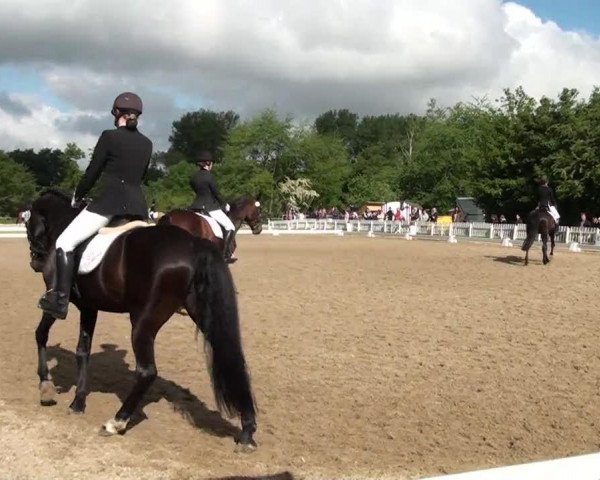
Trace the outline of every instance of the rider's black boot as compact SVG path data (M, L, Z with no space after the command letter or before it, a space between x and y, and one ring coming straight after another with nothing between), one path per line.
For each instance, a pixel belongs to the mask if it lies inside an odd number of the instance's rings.
M223 256L227 264L228 263L234 263L237 259L232 259L232 248L235 231L227 230L224 233L224 241Z
M56 249L56 283L55 288L46 292L39 301L38 306L46 313L55 318L61 319L65 319L68 311L69 299L74 272L74 256L73 252L66 252L61 249Z

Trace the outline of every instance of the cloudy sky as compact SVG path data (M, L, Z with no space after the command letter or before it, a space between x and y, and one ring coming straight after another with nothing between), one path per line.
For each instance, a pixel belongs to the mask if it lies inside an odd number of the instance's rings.
M496 98L504 88L522 85L531 96L555 95L565 86L578 88L585 96L600 82L600 0L523 0L515 3L496 0L133 0L1 0L0 5L0 149L60 147L73 140L86 149L93 146L101 130L112 127L109 111L114 97L123 90L136 91L146 103L141 129L151 137L157 149L167 149L170 126L184 112L204 108L237 111L244 119L267 107L308 120L329 109L347 108L362 114L423 112L430 97L445 105L482 96Z

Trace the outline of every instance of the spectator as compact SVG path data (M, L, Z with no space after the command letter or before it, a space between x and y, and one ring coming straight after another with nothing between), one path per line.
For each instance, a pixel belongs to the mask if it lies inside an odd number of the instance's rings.
M398 222L401 222L402 220L402 214L400 208L397 208L395 213L394 216L394 220Z
M580 218L581 218L579 226L582 227L590 227L592 226L591 222L587 219L587 216L585 212L582 212Z
M386 213L385 216L386 220L391 221L393 220L394 216L394 214L391 207L390 207Z
M434 223L437 223L438 215L437 209L435 207L431 209L430 221Z
M519 214L516 214L515 219L515 224L522 224L523 222Z

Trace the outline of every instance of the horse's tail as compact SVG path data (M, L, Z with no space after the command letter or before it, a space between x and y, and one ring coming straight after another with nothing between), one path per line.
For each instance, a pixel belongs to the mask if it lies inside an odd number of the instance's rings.
M528 215L526 227L527 237L523 244L521 248L522 251L528 251L534 243L537 234L538 228L538 216L534 211L529 215Z
M230 415L236 413L255 415L255 405L241 342L236 293L233 279L220 251L209 240L195 239L196 247L196 262L191 294L192 305L188 306L188 312L204 336L209 367L216 403L220 410L224 410Z

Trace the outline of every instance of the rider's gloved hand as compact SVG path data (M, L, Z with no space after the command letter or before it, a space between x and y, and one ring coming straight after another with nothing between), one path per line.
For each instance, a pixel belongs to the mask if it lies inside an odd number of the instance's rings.
M229 212L230 210L230 205L227 203L226 203L224 208L225 212Z

